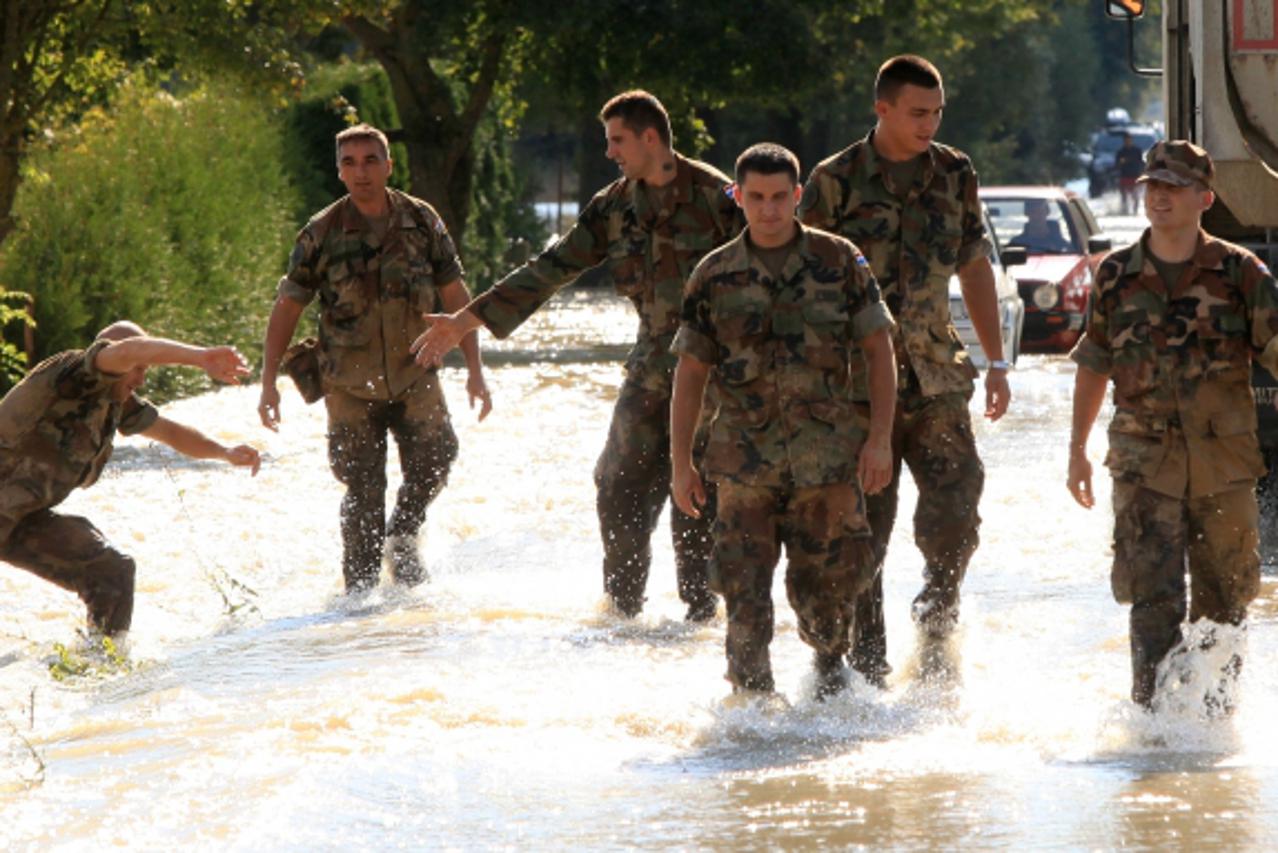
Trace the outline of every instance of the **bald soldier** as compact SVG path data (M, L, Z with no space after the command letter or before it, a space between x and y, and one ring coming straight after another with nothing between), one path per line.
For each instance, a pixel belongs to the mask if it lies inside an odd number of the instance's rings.
M609 155L623 175L593 196L571 230L537 258L510 274L459 312L432 318L433 326L414 344L420 364L435 363L467 333L483 325L498 338L505 338L557 292L590 268L605 263L618 292L632 301L639 315L639 328L615 406L606 444L594 471L603 556L603 585L613 607L627 617L642 610L651 559L650 541L669 494L669 410L675 357L668 351L677 328L684 282L703 255L739 232L742 222L727 188L730 179L712 167L674 152L669 118L662 104L650 93L637 90L612 97L600 111ZM689 620L703 621L714 617L717 601L707 585L706 567L710 549L709 512L696 519L675 508L670 513L679 592Z
M95 482L112 453L114 436L139 434L159 441L192 458L220 460L258 472L259 452L248 445L224 446L195 429L167 419L137 394L151 365L184 365L198 367L216 381L234 383L250 372L242 357L232 347L200 347L149 336L137 325L123 320L105 328L87 349L66 351L42 361L0 403L0 559L79 595L86 605L91 627L111 636L129 629L133 609L135 564L132 558L113 547L88 519L52 511L77 487L87 488Z
M1211 236L1201 228L1201 216L1213 203L1214 166L1206 151L1186 141L1159 142L1148 153L1140 180L1145 186L1145 214L1151 224L1137 243L1109 254L1101 264L1092 288L1086 332L1070 355L1077 364L1067 486L1080 506L1094 506L1087 440L1111 382L1115 410L1108 432L1114 520L1112 590L1117 602L1129 604L1133 701L1147 708L1154 706L1160 662L1181 642L1184 619L1240 626L1259 587L1257 479L1265 470L1256 435L1257 417L1250 380L1252 359L1278 374L1278 286L1268 268L1248 250ZM1236 655L1222 675L1226 683L1237 675L1242 661ZM1221 710L1219 695L1207 694L1208 710Z

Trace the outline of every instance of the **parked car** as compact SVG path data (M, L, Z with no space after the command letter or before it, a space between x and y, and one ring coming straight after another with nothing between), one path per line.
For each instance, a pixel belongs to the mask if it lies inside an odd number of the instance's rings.
M1112 240L1102 233L1085 199L1065 188L1042 186L994 186L981 188L980 194L994 233L1003 246L1021 246L1029 253L1025 263L1012 268L1026 309L1022 345L1024 352L1067 353L1083 332L1088 297L1100 259L1112 246Z
M994 272L1004 359L1014 365L1020 353L1025 309L1015 278L1007 270L1008 265L1026 262L1027 254L1023 248L1004 247L998 239L987 208L984 212L986 228L994 245L991 261ZM949 281L949 295L951 318L956 331L976 366L983 369L986 365L987 359L976 335L963 300L959 278L955 273Z

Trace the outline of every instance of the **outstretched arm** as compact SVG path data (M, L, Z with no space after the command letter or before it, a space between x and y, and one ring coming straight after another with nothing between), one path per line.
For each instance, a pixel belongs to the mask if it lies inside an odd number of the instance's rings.
M225 446L196 429L176 422L160 416L149 428L140 433L152 439L163 442L184 455L200 459L219 459L235 466L250 468L252 475L257 475L260 465L260 456L258 451L249 445Z
M258 412L263 425L272 430L277 430L280 419L279 404L280 400L277 384L278 371L281 359L293 336L300 318L306 306L302 303L281 294L274 304L268 323L264 345L261 391Z
M477 332L473 328L461 335L458 343L465 359L468 372L467 390L472 410L477 399L482 403L478 420L483 421L492 410L492 401L484 376ZM455 316L459 315L473 317L466 309L468 304L469 294L464 284L458 279L442 286L438 290L444 309ZM420 365L424 363L419 352L417 360ZM479 324L478 318L474 318L476 328Z
M707 498L703 482L692 461L692 446L709 372L709 365L686 353L680 355L675 373L671 406L671 428L672 498L681 511L694 518L700 518L700 507L704 505Z
M988 257L980 256L959 267L958 272L963 298L979 341L988 361L1001 361L1005 358L1001 341L998 301L994 273ZM985 416L992 421L1000 419L1007 410L1010 400L1010 389L1005 370L990 367L987 371L985 384L986 396Z
M161 365L181 365L198 367L203 370L214 380L229 383L236 383L250 372L246 362L233 346L201 347L161 338L138 336L114 342L98 351L94 366L105 374L121 375L137 368Z

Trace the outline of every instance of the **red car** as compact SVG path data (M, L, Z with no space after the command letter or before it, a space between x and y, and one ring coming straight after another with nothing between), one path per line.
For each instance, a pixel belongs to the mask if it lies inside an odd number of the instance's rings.
M987 209L1000 243L1005 246L1023 246L1029 254L1028 262L1008 270L1016 277L1025 309L1022 345L1023 352L1068 353L1083 331L1088 296L1096 268L1105 252L1112 248L1112 240L1103 235L1084 198L1062 187L1036 186L995 186L980 188L980 197Z

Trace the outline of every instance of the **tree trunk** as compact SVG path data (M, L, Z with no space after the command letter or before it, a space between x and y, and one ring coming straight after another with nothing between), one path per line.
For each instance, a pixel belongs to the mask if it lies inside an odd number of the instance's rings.
M408 3L387 31L360 17L343 18L345 25L386 70L402 126L389 136L405 145L409 153L410 187L412 194L430 203L438 211L455 242L460 245L464 240L471 201L475 162L473 147L478 124L489 103L501 68L507 37L504 32L489 33L474 46L479 71L464 96L464 103L457 104L450 82L440 77L431 66L430 43L422 39Z

